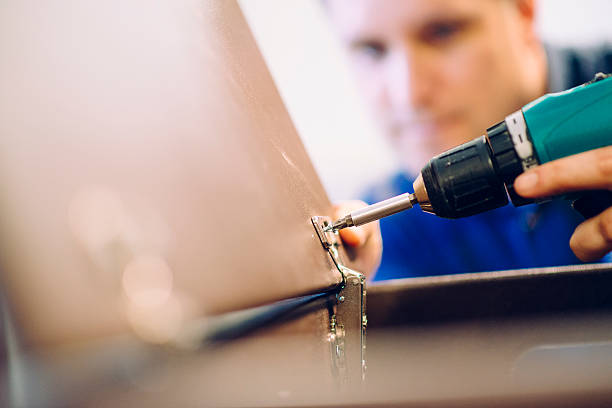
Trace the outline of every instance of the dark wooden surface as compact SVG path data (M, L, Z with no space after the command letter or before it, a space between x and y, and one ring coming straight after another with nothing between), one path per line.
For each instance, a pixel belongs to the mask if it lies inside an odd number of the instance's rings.
M612 264L595 264L571 266L443 276L388 281L371 285L368 291L369 314L371 322L370 328L374 329L392 326L438 324L447 322L488 319L509 319L513 317L542 316L560 315L585 311L612 310Z
M107 369L98 379L104 387L73 387L79 405L112 406L133 406L143 402L149 406L183 405L236 406L439 407L608 407L612 402L612 314L607 299L596 296L611 273L607 265L572 268L498 272L389 282L369 287L368 326L366 355L367 367L365 382L344 383L333 377L331 369L333 352L329 338L329 316L323 305L294 320L282 320L241 337L196 350L176 353L152 349L152 363L135 365L132 369ZM571 295L563 301L547 302L543 284L558 293L569 293L576 289L583 291L582 304ZM462 310L457 298L463 302L487 306L489 313L476 313L469 306ZM427 308L434 308L438 312L414 318ZM481 293L497 293L497 296L478 298ZM91 366L72 363L80 368Z

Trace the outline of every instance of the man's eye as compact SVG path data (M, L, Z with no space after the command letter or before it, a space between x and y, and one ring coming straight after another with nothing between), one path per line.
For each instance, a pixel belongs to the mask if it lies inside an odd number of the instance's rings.
M385 57L387 50L386 46L384 44L376 42L363 42L355 44L352 48L357 55L366 57L372 60L379 60Z
M449 23L439 23L431 24L425 28L422 32L422 37L426 42L434 44L443 44L452 40L462 32L466 24L459 22L451 22Z

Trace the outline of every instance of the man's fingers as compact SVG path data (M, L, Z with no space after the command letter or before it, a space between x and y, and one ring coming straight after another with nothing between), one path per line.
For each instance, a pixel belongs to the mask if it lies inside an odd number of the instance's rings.
M380 235L379 230L379 226L378 221L373 222L356 227L351 227L345 228L339 231L341 237L344 242L349 245L354 247L358 246L362 246L369 242L372 237Z
M357 227L345 228L339 231L340 236L344 244L352 248L352 253L355 258L351 258L351 268L366 274L370 280L381 262L382 248L382 239L380 231L379 223L376 221ZM367 205L364 201L348 201L334 206L334 220L342 217L355 210L362 208Z
M366 231L361 227L352 227L348 228L345 228L339 231L342 241L346 244L353 247L357 247L361 246L366 242L367 238Z
M612 146L606 147L570 156L541 165L524 173L515 180L514 185L516 192L522 196L530 198L551 196L567 192L581 190L612 189Z
M599 190L603 189L612 190L612 146L594 150L567 157L544 164L526 172L515 180L514 187L518 194L530 198L551 196L573 191L586 190ZM597 216L587 220L577 227L570 241L570 246L578 258L584 261L594 261L600 259L612 250L612 208L609 208Z
M609 208L597 216L587 220L578 226L575 231L570 240L570 246L578 258L586 262L598 260L612 250L612 208Z
M367 225L356 227L345 228L339 231L342 241L346 244L353 247L358 247L364 245L373 231L372 226L368 224ZM353 211L364 207L367 205L365 202L354 200L341 203L341 204L334 206L334 220L344 216Z

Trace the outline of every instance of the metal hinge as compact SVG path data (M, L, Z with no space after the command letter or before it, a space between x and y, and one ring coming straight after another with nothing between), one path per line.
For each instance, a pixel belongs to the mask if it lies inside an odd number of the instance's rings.
M352 383L365 380L366 364L365 354L366 340L365 336L367 323L366 306L366 280L365 275L345 267L339 252L340 240L338 232L323 230L333 221L328 217L317 216L312 218L312 222L323 247L329 254L342 277L342 281L336 296L337 301L330 311L330 333L329 338L331 349L332 369L335 375L341 383Z

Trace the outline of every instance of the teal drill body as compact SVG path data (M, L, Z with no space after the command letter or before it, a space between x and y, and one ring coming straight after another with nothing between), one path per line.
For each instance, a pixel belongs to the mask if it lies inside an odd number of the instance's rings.
M541 164L567 156L602 147L612 144L612 76L600 80L596 80L560 93L548 94L528 104L522 109L529 133L539 164Z

